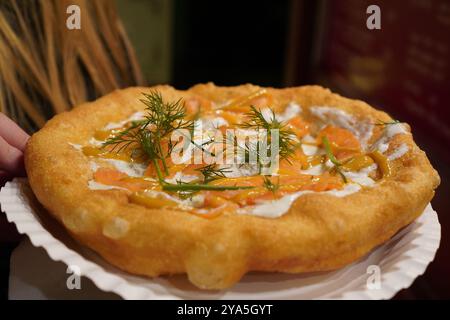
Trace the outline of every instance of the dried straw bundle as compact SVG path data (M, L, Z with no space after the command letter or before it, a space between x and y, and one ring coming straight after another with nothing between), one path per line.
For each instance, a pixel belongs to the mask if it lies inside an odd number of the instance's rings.
M143 78L133 50L111 0L0 0L0 110L12 118L30 132L42 126L48 118L54 114L68 110L73 106L105 94L118 88L143 84ZM81 8L81 30L70 30L66 27L67 7L74 4Z

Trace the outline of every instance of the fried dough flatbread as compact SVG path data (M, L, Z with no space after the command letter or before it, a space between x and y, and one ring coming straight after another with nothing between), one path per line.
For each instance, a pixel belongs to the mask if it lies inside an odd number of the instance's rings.
M232 87L218 87L212 84L202 84L182 92L166 85L149 88L131 88L114 92L94 102L83 104L68 112L56 116L31 138L26 149L25 160L30 184L38 199L74 238L97 252L110 263L130 273L152 277L163 275L186 273L192 283L203 289L222 289L232 286L248 271L297 273L338 269L354 261L392 237L397 231L410 223L420 215L432 198L440 180L424 153L415 143L407 125L402 123L403 131L388 128L391 124L397 126L386 113L376 110L363 102L344 98L318 86L310 86L282 89L264 88L264 98L251 96L263 88L252 85ZM237 212L243 208L259 203L271 193L264 193L250 202L251 194L239 200L232 193L226 201L236 204L234 208L211 218L206 218L163 202L153 208L132 200L132 195L143 186L132 179L124 180L123 175L107 161L102 171L92 163L92 157L81 151L81 147L91 145L96 132L112 123L120 123L146 107L139 101L143 93L158 91L166 101L184 100L188 109L199 105L214 111L230 109L232 114L248 112L250 105L270 106L276 114L283 114L292 102L300 107L299 118L290 125L301 141L307 135L322 151L320 136L328 135L331 146L348 145L364 151L363 158L378 165L370 177L371 185L363 184L354 192L339 196L329 191L330 185L345 184L337 174L326 172L326 188L318 189L318 184L299 187L303 192L294 199L285 213L272 217ZM343 163L353 156L350 149L333 149L334 155ZM93 182L99 185L98 181L112 181L113 188L92 188ZM277 207L272 198L267 204ZM389 174L384 171L387 158ZM305 159L314 158L303 153ZM326 152L317 155L326 158ZM376 147L381 151L374 155ZM347 174L349 180L355 175ZM307 127L299 122L308 122ZM205 193L207 197L215 193Z

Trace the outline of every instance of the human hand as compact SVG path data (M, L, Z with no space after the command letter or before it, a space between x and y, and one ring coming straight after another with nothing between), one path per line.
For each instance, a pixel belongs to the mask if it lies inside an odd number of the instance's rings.
M25 176L25 173L23 160L23 156L26 144L30 136L24 131L14 122L5 115L0 112L0 187L2 186L10 179L17 176Z
M0 189L8 180L18 176L25 176L23 157L26 144L30 136L15 123L0 111ZM0 215L0 242L12 242L20 240L18 234L13 224L7 223L5 215Z

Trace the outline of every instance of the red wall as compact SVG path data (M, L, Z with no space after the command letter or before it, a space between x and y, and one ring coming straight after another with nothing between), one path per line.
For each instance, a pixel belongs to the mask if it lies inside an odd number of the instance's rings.
M325 33L321 61L322 72L338 90L351 96L365 99L390 112L396 117L412 124L414 129L423 131L437 142L438 146L450 162L450 6L450 1L444 0L380 1L340 0L328 2ZM368 30L366 26L366 7L371 4L377 4L381 9L381 30Z

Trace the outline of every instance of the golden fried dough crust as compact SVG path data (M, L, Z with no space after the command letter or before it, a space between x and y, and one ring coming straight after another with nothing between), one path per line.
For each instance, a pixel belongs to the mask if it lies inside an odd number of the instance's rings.
M275 271L291 273L332 270L353 262L390 238L400 229L418 217L432 198L440 180L423 151L418 148L410 135L394 136L390 144L406 143L409 147L408 153L392 162L393 171L391 177L378 181L375 187L363 189L343 198L317 193L305 194L297 199L287 214L275 219L246 215L223 215L214 219L206 219L181 211L161 209L149 209L129 202L126 194L120 190L90 190L87 182L93 178L88 158L68 143L86 145L97 130L112 122L117 122L144 108L139 101L142 92L148 92L152 89L159 90L166 101L199 96L223 103L232 98L253 92L261 87L250 85L231 87L217 87L212 84L202 84L185 91L178 91L168 85L149 88L132 88L114 92L94 102L81 105L69 112L55 116L44 128L32 136L26 150L25 160L30 184L39 201L63 224L73 237L97 252L112 264L131 273L153 277L168 274L187 273L190 281L200 288L221 289L233 286L247 271ZM280 89L266 88L273 95L275 109L292 101L298 102L303 110L302 116L308 117L310 106L328 106L342 109L360 119L390 121L390 117L363 102L344 98L318 86L307 86L294 88Z

